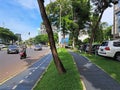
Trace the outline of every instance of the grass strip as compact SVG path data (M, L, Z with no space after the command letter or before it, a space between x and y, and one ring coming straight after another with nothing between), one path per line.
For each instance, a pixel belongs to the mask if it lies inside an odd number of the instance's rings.
M63 74L59 74L58 71L57 71L53 61L51 63L48 68L47 72L43 75L42 79L38 82L36 88L35 86L34 90L83 90L83 88L80 80L80 76L77 69L76 65L75 65L72 57L65 49L61 48L59 50L58 48L58 53L61 60L63 64L67 71L67 73Z
M79 53L82 55L88 58L89 60L97 65L110 75L110 76L116 80L120 83L120 62L115 60L111 58L102 57L97 55L92 54L92 55L82 52L83 53Z

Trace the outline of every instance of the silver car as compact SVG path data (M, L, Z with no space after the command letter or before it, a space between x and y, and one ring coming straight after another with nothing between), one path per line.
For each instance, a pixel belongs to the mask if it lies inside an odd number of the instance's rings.
M14 53L18 54L19 53L19 49L17 45L9 45L7 49L7 53L10 54L10 53Z
M34 50L37 51L42 50L42 46L40 45L35 45Z

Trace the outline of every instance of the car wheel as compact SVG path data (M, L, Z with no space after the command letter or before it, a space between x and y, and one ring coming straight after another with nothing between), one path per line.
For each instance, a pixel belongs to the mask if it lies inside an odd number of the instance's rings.
M116 53L115 58L116 60L120 61L120 53Z

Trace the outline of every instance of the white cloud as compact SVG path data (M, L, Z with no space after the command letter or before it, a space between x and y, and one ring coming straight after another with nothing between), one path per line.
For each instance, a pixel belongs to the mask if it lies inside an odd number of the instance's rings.
M44 1L45 6L51 2L49 1L53 2L57 0L44 0L45 2Z
M37 0L14 0L23 6L24 7L30 9L38 9L38 5ZM43 0L46 2L44 2L45 6L51 2L49 1L53 1L52 2L57 0Z
M38 0L14 0L24 7L30 9L34 9L38 8L37 1Z

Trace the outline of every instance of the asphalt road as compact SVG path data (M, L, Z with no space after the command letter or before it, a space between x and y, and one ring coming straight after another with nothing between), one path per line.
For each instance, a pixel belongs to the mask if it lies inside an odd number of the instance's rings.
M12 78L4 83L5 84L0 85L0 90L31 90L40 77L44 72L46 69L46 68L49 64L52 59L52 55L50 54L49 54L45 56L40 59L35 63L33 64L28 68L19 74L17 75L13 78Z
M7 54L7 51L5 50L0 51L0 84L4 83L6 81L16 75L21 72L27 68L40 58L47 54L48 53L50 49L46 47L43 47L43 50L39 51L34 51L33 49L29 49L28 47L27 52L27 57L26 59L22 59L21 61L19 54Z

